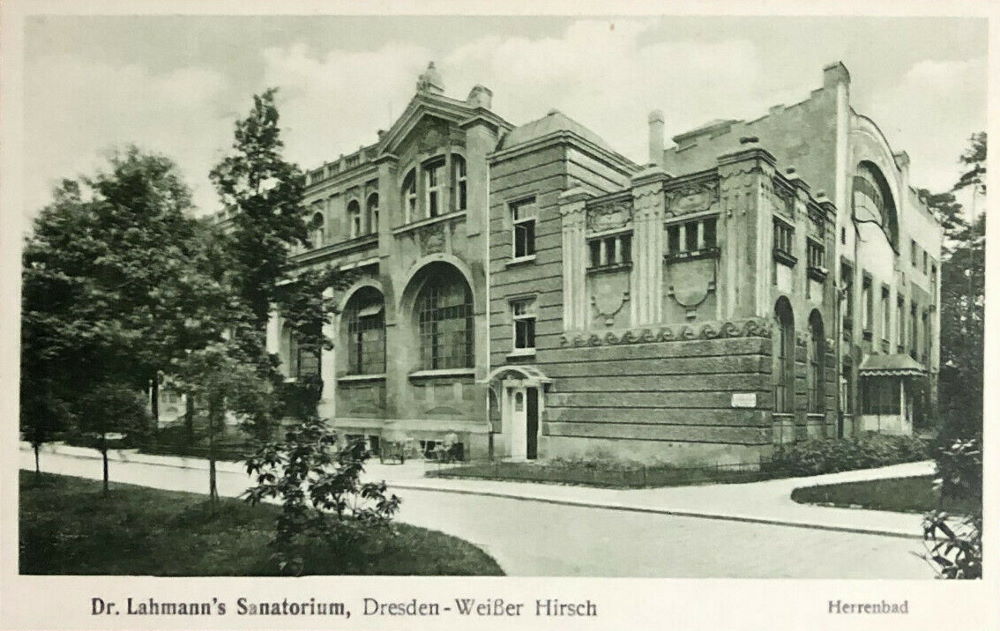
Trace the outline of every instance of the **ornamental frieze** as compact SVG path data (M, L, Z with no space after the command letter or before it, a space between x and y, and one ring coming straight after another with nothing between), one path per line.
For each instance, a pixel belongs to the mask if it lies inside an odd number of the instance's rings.
M699 212L707 210L713 206L719 199L719 188L717 180L709 182L693 182L666 192L666 216L670 217Z
M437 253L445 252L445 236L443 223L437 223L414 230L413 236L419 246L422 255Z
M731 321L715 321L702 324L678 324L670 326L639 328L622 331L609 331L602 334L590 332L567 333L562 336L561 343L563 347L576 347L683 341L751 337L771 338L771 326L767 321L758 319Z
M601 232L625 227L631 222L633 214L633 208L631 199L625 199L602 203L587 207L587 229L592 232Z

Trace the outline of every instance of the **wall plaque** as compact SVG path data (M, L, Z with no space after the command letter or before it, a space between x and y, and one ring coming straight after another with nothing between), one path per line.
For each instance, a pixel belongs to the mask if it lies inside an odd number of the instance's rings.
M731 394L731 407L736 408L757 408L757 393L746 393L736 392Z

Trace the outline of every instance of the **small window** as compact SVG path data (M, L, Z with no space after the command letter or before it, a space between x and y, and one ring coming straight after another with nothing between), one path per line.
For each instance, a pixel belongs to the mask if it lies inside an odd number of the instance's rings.
M923 263L922 267L924 276L928 274L928 269L929 259L928 254L925 250L922 254L923 259Z
M809 266L813 268L826 268L825 253L825 247L820 243L810 239L807 243L807 253Z
M698 244L698 222L690 222L685 225L685 249L688 251L693 251L699 249Z
M435 217L441 215L441 173L443 169L443 163L437 162L425 167L425 198L427 217Z
M883 285L881 293L881 299L880 306L882 318L882 339L887 343L890 338L891 317L890 300L890 289Z
M672 224L666 227L667 236L666 253L668 257L675 257L679 255L717 249L718 244L717 231L717 217L709 217L704 219Z
M361 210L359 202L356 200L352 200L348 205L347 211L350 228L350 234L351 238L359 237L362 233L362 225Z
M714 217L703 220L703 248L713 248L717 247L717 232L716 228L717 222Z
M846 245L847 241L847 234L846 227L841 227L840 236L840 238L841 244Z
M511 205L511 213L513 232L513 257L517 259L535 255L535 228L537 213L534 197Z
M534 299L520 299L511 302L511 307L514 330L514 349L520 351L533 350L535 346L535 325L536 319Z
M783 221L774 220L774 249L788 255L792 255L793 245L793 239L794 229Z
M417 202L416 181L415 170L411 169L407 174L404 179L402 190L404 201L404 207L406 215L405 219L407 223L415 220L417 213Z
M866 273L863 278L862 293L862 313L864 320L864 332L870 333L873 326L873 295L872 280L871 276Z
M310 239L314 248L321 248L325 243L325 223L323 214L320 212L316 212L313 216L310 223L311 232Z
M465 160L461 155L454 154L452 157L452 203L457 211L467 210L467 165Z
M906 334L905 311L905 300L901 297L897 299L897 352L902 352L905 347Z
M667 230L668 236L668 253L674 254L681 251L680 242L680 225L670 225Z
M915 241L911 239L911 265L916 268L918 264L918 247Z
M590 268L595 269L631 264L631 233L623 233L621 234L591 239L588 243L590 255Z
M379 224L379 197L377 193L372 193L368 198L366 203L367 209L367 233L377 233Z

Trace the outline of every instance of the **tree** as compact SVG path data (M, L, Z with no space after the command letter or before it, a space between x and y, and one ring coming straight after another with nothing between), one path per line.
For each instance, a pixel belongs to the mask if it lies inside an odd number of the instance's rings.
M79 430L97 436L93 446L102 453L103 469L103 491L107 495L109 486L109 466L108 462L109 434L121 434L133 440L148 428L148 413L142 395L118 383L105 383L97 386L90 392L79 399L75 406L75 415L79 422Z
M53 202L41 212L28 236L23 256L22 345L22 383L26 384L29 403L36 387L40 396L72 402L91 391L95 384L117 382L155 395L160 370L189 343L184 334L183 308L173 298L185 291L180 286L189 279L186 270L192 256L194 223L186 213L191 208L190 195L170 159L129 147L110 156L109 168L89 177L65 181L54 191Z
M20 429L24 438L31 443L34 453L36 478L40 475L40 449L43 444L52 440L71 423L72 418L66 402L54 395L50 383L32 383L22 379L20 392L21 400ZM22 367L25 362L22 357Z
M258 329L264 330L281 284L291 273L290 252L295 245L309 245L308 223L303 203L304 177L300 169L282 158L283 143L280 137L279 117L275 102L276 89L272 88L255 97L253 107L248 117L237 122L235 128L234 153L224 159L209 174L231 219L228 231L238 292L247 306Z

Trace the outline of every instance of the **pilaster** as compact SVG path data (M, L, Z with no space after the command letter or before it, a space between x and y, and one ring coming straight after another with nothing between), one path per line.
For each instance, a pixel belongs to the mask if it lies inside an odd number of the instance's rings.
M665 210L664 183L669 177L661 168L654 166L642 171L632 178L633 210L633 255L634 261L631 280L632 292L631 296L632 324L639 325L656 323L662 321L664 232L663 224Z
M562 220L563 276L563 327L566 331L586 328L587 303L586 288L586 244L585 240L586 202L590 195L584 188L570 188L559 196L559 209Z

